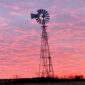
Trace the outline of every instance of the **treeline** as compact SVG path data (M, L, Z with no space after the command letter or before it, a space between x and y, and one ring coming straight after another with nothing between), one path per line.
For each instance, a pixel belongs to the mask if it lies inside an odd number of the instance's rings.
M1 79L0 81L0 85L3 83L5 84L3 85L8 85L13 84L14 85L22 83L24 84L25 83L40 83L51 82L49 83L54 82L70 82L81 81L85 81L84 77L82 76L80 76L76 75L78 76L67 78L69 79L63 78L59 79L61 78L48 78L50 77L46 78L42 77L43 78L36 77L38 78L21 78L17 79L19 78L15 79Z

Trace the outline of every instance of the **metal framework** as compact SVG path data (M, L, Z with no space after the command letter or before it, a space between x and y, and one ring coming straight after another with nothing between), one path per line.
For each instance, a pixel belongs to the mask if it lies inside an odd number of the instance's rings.
M52 60L50 54L49 46L48 41L48 36L46 31L46 27L45 24L43 24L42 29L41 43L41 47L40 60L39 73L40 77L53 77L54 75L52 63Z

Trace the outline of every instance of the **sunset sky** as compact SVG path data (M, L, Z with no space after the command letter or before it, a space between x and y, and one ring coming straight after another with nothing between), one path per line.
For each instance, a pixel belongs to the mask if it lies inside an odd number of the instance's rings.
M49 12L50 16L50 22L47 24L48 28L47 28L49 39L50 50L53 63L54 71L55 75L60 77L72 75L77 75L81 74L85 76L85 0L0 0L0 78L15 78L17 74L18 79L19 78L23 77L24 78L29 77L34 77L38 76L39 66L40 52L40 48L41 38L40 40L41 34L41 25L36 22L36 20L31 20L31 18L30 14L33 13L37 13L35 12L39 9L45 9Z

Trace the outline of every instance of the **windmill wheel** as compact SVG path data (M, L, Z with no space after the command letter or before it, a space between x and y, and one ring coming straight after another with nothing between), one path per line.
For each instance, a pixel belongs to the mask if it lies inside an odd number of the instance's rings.
M46 10L42 9L38 9L40 10L37 10L38 14L38 17L36 19L37 22L41 24L45 24L45 23L49 22L50 16L49 18L49 14Z

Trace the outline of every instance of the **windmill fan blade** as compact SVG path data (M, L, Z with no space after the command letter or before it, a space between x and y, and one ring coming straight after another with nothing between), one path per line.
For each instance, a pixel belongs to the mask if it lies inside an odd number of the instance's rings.
M43 9L41 9L42 14L43 13Z
M39 18L36 19L39 23L40 19Z
M45 10L44 9L44 14L48 15L46 14L49 13Z
M45 17L50 19L50 17L48 16Z
M38 17L37 20L36 18L37 22L41 23L41 21Z
M49 18L44 19L47 21L45 22L49 22Z
M41 9L40 9L37 11L39 15L40 13L41 15Z

